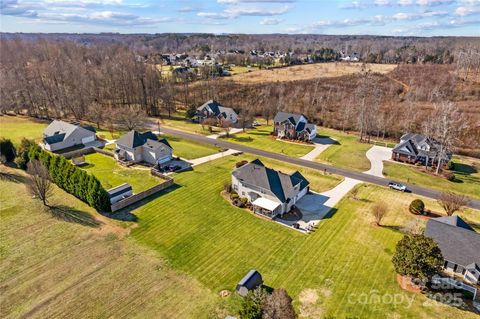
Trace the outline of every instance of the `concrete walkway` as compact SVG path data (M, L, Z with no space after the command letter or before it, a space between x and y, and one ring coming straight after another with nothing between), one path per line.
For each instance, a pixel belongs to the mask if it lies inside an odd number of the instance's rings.
M363 173L384 178L383 171L383 161L391 159L392 149L390 148L379 146L373 145L366 153L366 155L369 160L371 164L371 169Z
M232 149L228 149L228 150L214 154L207 156L190 160L187 161L193 166L199 165L207 162L221 158L225 156L232 155L240 152L237 150Z
M221 132L221 133L210 135L207 136L207 138L213 139L217 139L222 136L225 136L226 134L226 132ZM243 131L243 129L241 128L232 128L229 133L229 135L232 135Z
M302 159L312 161L313 161L324 151L331 145L336 143L337 142L333 139L329 137L324 137L326 138L316 138L313 140L315 148L311 151L305 155L300 158Z

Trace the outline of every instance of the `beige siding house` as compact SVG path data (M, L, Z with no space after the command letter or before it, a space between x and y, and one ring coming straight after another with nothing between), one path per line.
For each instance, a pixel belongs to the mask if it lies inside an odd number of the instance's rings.
M166 139L159 140L156 135L149 131L144 133L140 133L136 130L132 130L124 135L118 140L116 142L116 148L114 152L114 157L118 160L136 162L145 162L153 165L157 164L162 164L172 160L173 149L172 148Z

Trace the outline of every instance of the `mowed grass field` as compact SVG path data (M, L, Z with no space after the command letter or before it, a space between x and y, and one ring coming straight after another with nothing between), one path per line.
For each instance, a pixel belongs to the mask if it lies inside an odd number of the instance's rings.
M411 194L402 194L375 186L361 186L358 200L347 197L340 202L335 213L325 219L314 233L305 235L271 221L261 219L244 210L233 207L220 196L224 183L230 181L230 174L235 162L243 158L231 156L196 167L194 171L180 173L175 176L177 188L167 192L133 212L139 217L139 224L132 232L132 236L139 242L165 256L173 268L190 274L217 293L224 289L233 290L236 284L250 269L255 268L262 273L266 286L285 288L293 298L297 310L315 319L323 316L369 318L472 318L477 316L451 307L443 306L420 295L415 295L402 291L397 284L391 260L397 241L403 236L398 229L415 218L407 212L408 204L416 197ZM380 199L388 204L389 214L384 222L385 227L372 226L371 208ZM361 294L398 296L399 304L387 303L365 304L361 302ZM479 212L468 211L462 215L469 221L479 224ZM428 208L439 210L434 202L425 199ZM406 297L414 298L410 307ZM231 303L236 306L236 298L230 298Z
M221 132L221 129L217 127L212 127L212 132L210 132L207 126L201 127L203 126L185 118L185 111L178 111L169 118L167 115L164 115L161 120L155 119L155 122L160 120L160 127L164 126L182 130L188 132L204 135L208 135L215 134Z
M102 224L97 227L89 227L56 218L37 201L29 195L23 182L24 174L20 171L0 166L0 261L0 318L196 318L205 318L216 313L219 297L190 276L172 271L167 262L152 251L125 237L127 230L116 222L100 216L85 204L56 188L51 203L86 219L98 218Z
M240 144L251 147L295 157L300 157L310 152L314 147L310 145L279 140L275 137L270 135L273 129L272 126L261 126L254 129L250 129L245 132L238 133L230 136L229 138L222 136L221 138L227 141Z
M134 193L138 193L161 183L162 180L150 174L149 168L132 166L127 168L120 165L116 162L114 158L98 153L85 155L87 165L81 167L98 178L106 190L120 185L127 182L131 185Z
M174 155L186 159L193 159L211 155L216 153L220 151L220 149L214 146L208 144L204 144L185 139L178 137L166 134L159 135L159 139L166 138L169 143L173 148Z
M371 166L370 162L366 156L366 153L373 145L365 143L360 143L357 136L353 134L347 134L336 130L323 128L318 128L318 135L330 137L338 142L330 146L315 159L316 161L325 163L340 167L358 170L359 171L365 171L369 170Z
M35 119L19 116L12 116L4 115L0 117L0 137L9 138L15 145L19 145L23 137L30 139L40 142L43 137L43 130L48 126L48 122L33 120Z
M250 84L268 82L276 82L300 80L305 80L317 78L326 78L343 76L362 72L363 67L363 63L338 63L333 62L329 63L320 63L292 66L280 68L265 69L248 72L242 72L238 74L223 78L226 81L233 81L245 84ZM384 74L392 71L397 65L391 64L366 64L365 70Z
M436 176L419 171L417 168L411 165L389 162L384 162L384 168L383 172L386 177L392 179L405 182L416 185L419 185L443 191L451 191L468 196L469 197L480 199L480 160L472 158L461 157L463 158L454 157L453 162L455 163L454 167L455 181L449 181L445 178L441 176Z

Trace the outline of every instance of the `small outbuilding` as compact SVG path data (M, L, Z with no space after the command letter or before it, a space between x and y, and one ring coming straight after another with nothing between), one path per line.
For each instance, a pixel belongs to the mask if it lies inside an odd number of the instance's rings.
M253 269L247 273L247 274L237 285L236 290L238 294L244 297L248 294L248 292L257 288L263 285L263 280L261 275L257 270Z
M80 157L76 157L72 159L72 163L76 166L81 166L86 165L86 160L84 156L78 156Z
M127 183L125 183L115 187L108 190L107 191L108 195L109 195L111 205L112 204L114 204L118 202L123 199L133 195L133 191L131 185Z

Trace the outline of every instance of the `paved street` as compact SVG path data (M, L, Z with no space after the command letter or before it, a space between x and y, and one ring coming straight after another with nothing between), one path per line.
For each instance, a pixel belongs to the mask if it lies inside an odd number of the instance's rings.
M274 159L289 163L298 165L321 171L327 170L327 172L362 181L382 186L388 186L389 180L382 177L375 176L343 168L336 167L329 165L310 161L299 158L295 158L284 155L229 142L219 139L211 139L204 136L169 128L162 127L161 131L165 133L196 141L202 143L216 145L219 147L228 149L232 148L244 152ZM434 199L438 198L441 192L423 187L407 184L404 183L412 193L427 197ZM480 209L480 200L470 199L468 206L476 209Z

